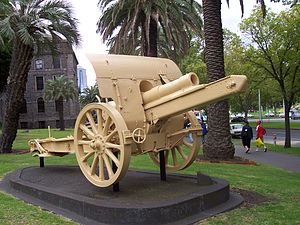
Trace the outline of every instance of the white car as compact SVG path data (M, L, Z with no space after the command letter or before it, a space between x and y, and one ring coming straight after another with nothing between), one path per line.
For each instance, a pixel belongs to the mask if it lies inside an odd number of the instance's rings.
M285 113L283 112L281 113L279 113L279 117L282 118L283 118L285 117ZM290 110L289 115L290 118L292 114Z
M241 134L243 126L242 124L230 124L230 132L233 138L234 137L241 138Z
M276 115L272 112L269 112L264 115L267 117L274 117Z
M300 110L294 110L296 111L291 111L291 119L296 120L296 119L300 119Z

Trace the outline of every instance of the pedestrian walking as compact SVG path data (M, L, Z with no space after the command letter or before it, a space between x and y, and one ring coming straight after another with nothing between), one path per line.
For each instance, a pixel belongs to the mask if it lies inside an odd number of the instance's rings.
M263 147L265 153L266 151L267 153L267 148L265 144L264 143L263 137L266 133L266 132L265 128L261 125L261 121L257 121L256 132L256 146L257 146L256 150L257 152L260 147Z
M245 153L249 153L251 145L251 141L253 138L253 132L251 127L250 126L248 121L244 121L244 125L242 129L241 137L242 139L242 143L245 149L246 149Z
M203 118L201 123L202 131L202 144L204 144L206 134L208 133L207 127L204 121L203 122Z

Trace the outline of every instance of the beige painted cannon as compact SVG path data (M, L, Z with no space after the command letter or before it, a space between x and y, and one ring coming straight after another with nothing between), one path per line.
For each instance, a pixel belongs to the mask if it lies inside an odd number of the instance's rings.
M114 100L106 103L90 103L82 109L77 118L74 130L74 136L60 139L48 138L40 140L29 140L31 152L37 152L40 157L56 155L63 155L75 152L81 170L88 180L95 185L101 187L107 187L119 181L126 173L128 169L131 155L149 154L154 163L159 165L160 161L158 156L160 151L164 151L166 171L174 171L186 168L194 161L200 147L201 127L197 119L191 109L224 99L243 90L246 83L246 77L242 75L232 75L208 84L200 84L196 74L190 73L183 76L175 63L168 59L118 55L90 55L89 58L94 68L101 97ZM187 135L194 137L192 142L188 141Z

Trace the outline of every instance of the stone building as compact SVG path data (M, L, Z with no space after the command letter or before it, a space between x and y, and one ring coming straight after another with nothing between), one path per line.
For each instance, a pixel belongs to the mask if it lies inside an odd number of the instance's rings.
M68 43L63 41L57 44L58 53L54 57L49 49L43 49L42 52L35 56L32 61L29 73L24 102L20 116L19 123L19 128L23 129L38 128L45 128L48 126L55 127L59 127L59 117L57 109L57 102L52 100L48 101L44 101L44 94L45 82L50 79L55 79L55 76L64 75L74 81L75 87L78 87L77 76L77 67L78 61L72 48ZM75 122L80 109L78 98L72 101L64 102L64 111L65 127L74 127Z

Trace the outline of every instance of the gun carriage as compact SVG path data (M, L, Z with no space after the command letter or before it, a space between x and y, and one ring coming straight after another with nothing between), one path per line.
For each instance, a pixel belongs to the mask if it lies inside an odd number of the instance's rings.
M89 58L94 68L101 97L113 100L105 103L98 102L89 104L80 111L75 124L74 137L69 137L57 139L51 137L44 139L35 139L29 141L31 152L37 152L39 157L54 156L61 156L71 153L75 153L80 169L88 180L95 185L101 187L107 187L121 180L127 172L131 155L149 154L152 161L156 164L160 164L159 152L164 151L166 171L173 171L181 170L187 167L194 161L200 147L201 131L201 126L193 112L189 111L198 106L203 106L226 98L243 90L246 82L246 77L242 75L232 75L208 84L199 84L199 80L196 74L190 73L183 75L175 63L167 59L135 56L113 55L90 55ZM192 136L192 142L187 139L188 135Z

